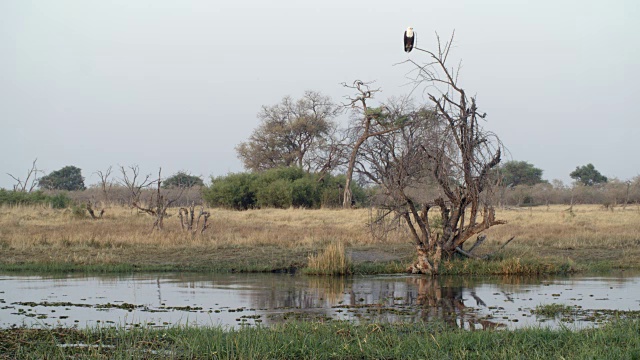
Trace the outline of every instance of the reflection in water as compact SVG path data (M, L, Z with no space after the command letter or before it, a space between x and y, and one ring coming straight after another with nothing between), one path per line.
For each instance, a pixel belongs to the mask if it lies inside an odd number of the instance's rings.
M442 321L452 326L474 330L538 325L542 322L555 327L562 321L581 326L593 324L594 316L585 313L585 309L612 309L640 312L640 276L540 278L530 277L457 278L402 276L310 277L282 274L180 274L141 274L122 276L79 276L53 277L0 275L0 327L19 326L77 326L114 325L135 326L139 324L162 326L181 324L237 326L245 324L270 324L291 319L338 320L388 322ZM565 304L577 310L562 319L546 318L533 314L537 305L554 303Z
M417 283L418 295L417 301L423 308L423 312L422 319L427 320L441 319L447 324L462 328L474 330L478 328L485 329L492 329L506 326L504 324L484 319L478 317L473 308L464 304L465 300L463 296L464 287L460 285L453 285L450 281L446 281L444 286L434 279L428 278L418 278L413 281ZM487 306L484 302L473 290L469 293L475 301L477 306Z

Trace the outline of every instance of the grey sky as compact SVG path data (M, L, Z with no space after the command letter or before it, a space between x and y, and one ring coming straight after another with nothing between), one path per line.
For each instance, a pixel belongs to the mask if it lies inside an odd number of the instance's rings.
M640 96L640 6L638 1L513 1L334 1L246 1L228 2L186 0L52 1L1 0L0 9L0 187L10 188L14 181L5 172L23 177L34 158L47 173L70 164L81 168L88 184L98 181L93 173L111 166L139 164L145 173L156 172L161 165L166 176L182 169L207 178L243 170L234 149L259 124L256 115L262 105L276 104L284 95L301 96L304 90L318 90L340 101L349 93L339 83L356 80L373 81L383 90L378 99L407 94L411 87L404 86L410 66L392 66L409 58L419 61L426 58L419 52L402 52L402 33L409 24L417 31L420 48L435 48L435 30L444 38L457 31L453 59L463 59L462 86L477 96L480 109L488 113L486 128L499 134L515 160L526 160L543 169L545 178L569 181L568 172L591 161L604 175L626 179L640 174L640 116L635 103Z

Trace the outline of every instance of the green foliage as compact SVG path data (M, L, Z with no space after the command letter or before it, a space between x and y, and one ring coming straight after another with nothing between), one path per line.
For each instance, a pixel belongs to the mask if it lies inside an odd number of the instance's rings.
M563 304L551 303L553 304L549 304L539 305L532 311L534 314L541 315L552 318L558 317L564 315L570 315L574 313L576 309L571 306Z
M545 182L542 178L543 170L537 168L532 164L525 161L509 161L500 167L500 172L502 176L502 186L513 187L520 185L533 185Z
M211 206L215 206L240 210L244 210L255 207L256 203L256 197L254 188L254 184L258 176L252 173L233 173L226 176L212 178L211 186L203 190L203 199Z
M52 196L48 195L41 191L36 191L31 193L15 191L9 191L4 189L0 189L0 205L26 205L45 204L49 204L54 208L59 209L68 207L71 201L67 194L62 193Z
M177 173L166 179L163 183L163 188L190 188L196 186L204 186L203 180L199 176L190 175L182 171Z
M605 183L608 181L607 177L602 175L598 170L596 170L593 164L590 163L581 167L577 167L574 171L570 173L570 177L575 180L584 185L589 186L601 183Z
M44 176L37 181L40 188L48 190L66 190L68 191L85 190L84 179L81 174L81 169L74 166L66 166L59 170L51 172L49 175Z
M241 210L252 208L287 208L292 206L296 207L313 208L341 206L342 188L345 182L344 175L337 176L326 175L321 179L318 174L310 174L297 167L283 167L255 173L240 173L212 178L212 185L203 190L203 196L206 202L212 207L216 206ZM352 184L352 190L353 196L357 203L365 202L366 194L364 189L356 184Z
M258 202L258 206L261 207L287 208L292 205L292 191L291 182L286 179L278 179L269 183L265 186L261 187L257 190L256 195Z
M51 196L49 196L49 201L51 205L54 209L62 209L67 208L71 203L71 199L66 195L68 194L61 193Z
M310 177L305 177L294 180L291 185L292 197L292 206L297 207L312 208L316 204L320 204L321 200L319 192L319 188L316 181Z

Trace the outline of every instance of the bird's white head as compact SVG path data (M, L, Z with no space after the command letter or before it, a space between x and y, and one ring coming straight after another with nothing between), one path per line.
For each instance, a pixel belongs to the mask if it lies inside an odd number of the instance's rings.
M408 37L412 37L413 35L413 29L412 27L408 27L406 31L407 38Z

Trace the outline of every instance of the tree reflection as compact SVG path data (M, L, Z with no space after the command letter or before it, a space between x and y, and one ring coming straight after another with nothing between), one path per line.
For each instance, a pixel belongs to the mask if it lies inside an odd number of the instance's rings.
M452 286L446 283L442 285L438 279L430 277L411 278L411 280L416 286L418 295L417 300L418 304L422 306L421 318L425 321L441 320L452 326L471 330L482 329L494 329L506 326L506 325L478 317L474 308L465 305L465 300L463 294L466 287L462 286ZM470 295L475 301L477 306L486 306L483 300L476 295L475 291L470 291Z
M287 319L338 319L359 322L381 322L385 323L406 322L443 322L448 325L471 330L500 328L504 325L479 316L476 307L486 307L485 302L477 295L474 289L475 284L465 281L424 277L407 277L391 279L340 277L293 277L282 279L268 291L254 294L253 303L258 308L267 309L280 316L272 316L270 322L277 322Z

